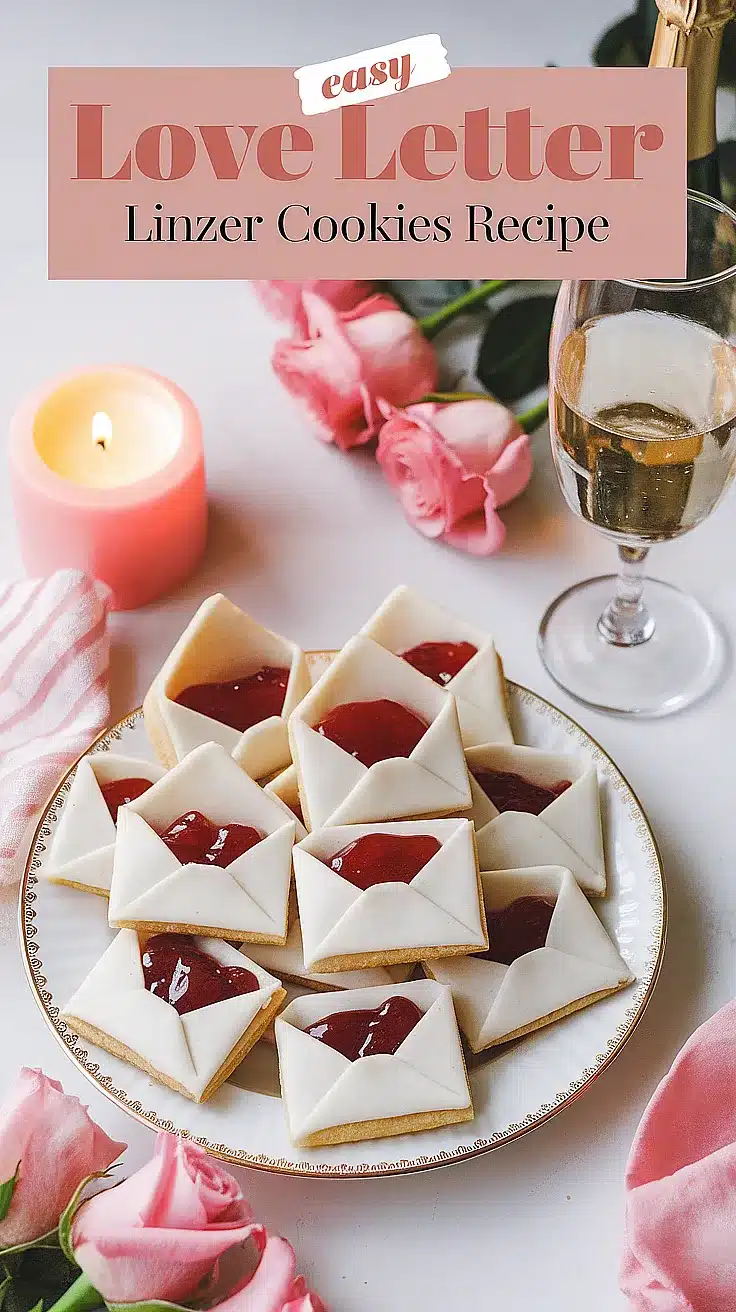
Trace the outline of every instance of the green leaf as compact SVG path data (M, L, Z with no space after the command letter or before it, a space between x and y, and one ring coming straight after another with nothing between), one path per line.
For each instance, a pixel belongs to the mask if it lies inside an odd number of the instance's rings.
M634 14L630 15L605 32L593 51L593 62L599 67L639 67L643 66L641 36Z
M78 1274L78 1268L67 1260L59 1248L54 1250L37 1249L26 1251L10 1284L5 1290L2 1312L35 1312L42 1307L51 1308L73 1284Z
M594 63L599 66L609 67L622 66L647 66L658 16L657 0L639 0L635 11L624 16L605 31L595 46L592 57Z
M548 374L548 342L556 298L552 296L538 295L508 303L490 319L481 343L475 373L488 391L504 403L517 400L545 382Z
M4 1220L9 1210L12 1200L18 1179L20 1167L20 1162L18 1162L13 1177L0 1184L0 1221Z

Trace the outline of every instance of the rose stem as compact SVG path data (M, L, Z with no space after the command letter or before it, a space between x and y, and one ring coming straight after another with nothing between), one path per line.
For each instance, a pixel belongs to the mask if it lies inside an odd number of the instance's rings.
M439 310L418 320L418 325L424 336L429 339L435 336L438 331L464 311L476 305L484 302L490 297L511 284L506 280L496 280L486 282L450 302Z

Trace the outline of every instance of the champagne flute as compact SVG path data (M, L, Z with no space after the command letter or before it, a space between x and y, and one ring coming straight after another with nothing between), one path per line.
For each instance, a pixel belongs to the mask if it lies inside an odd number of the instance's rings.
M618 545L620 574L590 579L571 587L553 602L542 619L538 641L541 658L552 678L576 699L595 708L621 714L666 715L693 702L711 688L723 666L723 639L707 611L692 597L663 582L644 577L643 570L650 546L679 536L697 526L716 507L734 475L736 457L736 215L717 200L688 191L687 278L673 281L571 281L560 287L550 341L550 428L553 456L562 491L570 508Z

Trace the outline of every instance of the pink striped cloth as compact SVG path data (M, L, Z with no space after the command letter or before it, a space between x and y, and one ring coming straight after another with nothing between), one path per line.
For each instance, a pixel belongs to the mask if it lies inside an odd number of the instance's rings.
M108 589L79 571L65 570L45 579L0 584L0 887L14 883L21 877L17 857L30 823L67 767L109 721L108 683L109 643L107 629Z

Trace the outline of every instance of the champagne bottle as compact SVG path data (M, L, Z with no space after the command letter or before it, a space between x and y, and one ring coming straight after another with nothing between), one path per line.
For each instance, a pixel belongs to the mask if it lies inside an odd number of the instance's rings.
M721 198L721 191L716 128L716 98L719 64L725 26L736 16L736 0L656 0L659 11L649 63L649 67L683 67L687 69L687 122L688 188Z

